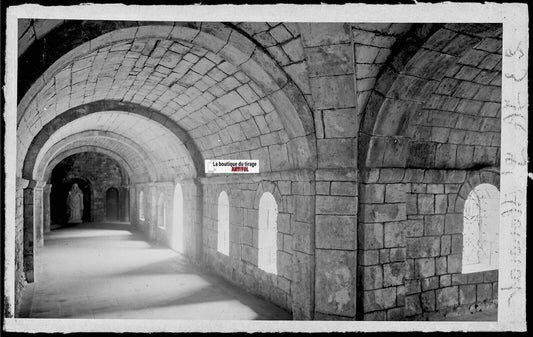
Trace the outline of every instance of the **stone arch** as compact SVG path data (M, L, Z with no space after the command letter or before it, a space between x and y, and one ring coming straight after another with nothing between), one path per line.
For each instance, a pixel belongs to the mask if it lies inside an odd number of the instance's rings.
M122 171L126 171L121 174L123 182L124 183L132 176L133 172L126 161L122 157L116 153L110 150L104 148L93 146L82 146L70 149L63 152L51 159L43 172L36 177L43 179L40 181L49 181L51 173L54 167L64 159L72 155L84 152L94 152L106 155L117 161Z
M256 216L253 220L253 228L258 231L257 236L259 237L266 232L260 228L260 221L262 208L261 207L262 200L264 200L264 195L271 195L277 207L277 215L281 212L285 212L285 207L282 196L278 187L275 183L268 181L261 181L256 191L254 198L254 209L257 210ZM260 265L265 259L264 255L269 253L267 252L261 252L261 239L259 239L258 246L257 261L256 261L258 268L264 271L264 272L277 274L278 272L279 262L277 256L277 242L276 244L275 265L271 265L266 268ZM276 234L277 232L277 225L276 227Z
M455 199L454 210L457 213L463 213L464 207L465 202L469 195L474 189L477 186L484 183L493 185L500 191L500 175L499 168L492 167L477 171L472 171L468 172L465 181L461 186L457 195Z
M133 21L101 21L79 20L54 20L38 19L25 23L38 35L36 39L27 39L27 35L19 38L19 63L24 70L23 76L19 76L19 92L25 92L37 77L59 57L67 51L72 49L80 44L91 40L101 35L124 28L132 28L147 25L143 22ZM302 90L304 94L309 94L309 83L303 83L308 76L305 66L293 64L302 60L303 48L300 44L291 41L291 46L295 50L287 50L283 53L273 51L273 42L263 37L265 31L283 30L289 34L285 33L281 40L276 42L284 43L292 37L297 41L301 38L297 23L278 23L274 26L259 22L225 22L224 24L236 30L268 51L271 56L289 75ZM174 26L179 25L195 29L199 28L200 23L192 22L159 22L158 25L165 25ZM84 34L77 39L63 39L73 31L83 31ZM44 56L39 51L45 44L54 47ZM45 42L42 38L47 37Z
M468 172L465 179L458 192L453 202L453 213L457 214L460 218L456 232L462 234L460 240L461 260L462 258L463 244L464 222L464 213L466 200L467 200L470 193L473 192L476 187L482 184L490 184L500 191L500 172L498 167L491 167L480 170Z
M35 80L60 57L81 44L91 40L105 33L115 30L127 27L135 27L140 24L136 21L100 21L78 20L62 20L62 22L58 22L54 20L51 27L41 26L40 37L35 41L30 41L19 49L19 67L24 68L24 73L19 75L18 91L21 93L26 92ZM69 38L65 39L64 36L68 36L77 31L84 34L76 39ZM40 52L46 45L50 47L50 51L44 55Z
M233 64L239 66L241 70L259 85L264 92L270 95L270 99L280 117L290 139L289 144L290 149L289 154L291 160L297 167L315 167L316 163L314 135L314 124L311 111L303 95L299 89L292 81L260 47L235 30L223 24L211 23L202 23L193 27L187 27L175 25L154 25L121 29L104 34L95 39L78 46L52 64L35 82L22 99L19 105L19 122L35 96L55 74L67 64L78 57L85 55L103 46L121 41L128 41L134 38L157 38L184 41L198 45L212 51L219 52L221 56ZM197 171L203 173L201 166L197 165Z
M374 144L381 141L374 138L375 134L375 130L378 126L379 116L382 112L382 108L387 102L387 94L398 78L402 70L413 57L428 38L431 33L435 31L436 26L429 24L414 24L404 38L398 40L393 46L389 60L379 73L376 83L363 112L360 129L359 156L360 165L368 167L377 166L376 163L378 154L374 149ZM401 118L400 122L392 126L394 131L405 126L406 119Z
M262 181L259 185L256 191L254 199L254 209L259 209L259 204L262 196L266 191L272 194L278 205L278 212L284 212L286 211L284 206L283 201L282 195L277 185L272 182L268 181Z
M131 160L142 167L139 175L149 177L152 181L156 179L155 175L156 171L152 163L147 160L148 155L142 148L132 141L118 134L114 133L96 130L90 130L72 135L62 139L49 147L43 146L36 160L37 164L34 166L33 175L34 179L39 180L46 180L47 174L51 162L58 156L63 155L61 154L74 148L92 148L106 151L114 155L114 159L122 163L122 167L128 172L130 179L134 179L135 175L133 174L135 170L125 158L131 157L132 155L136 155L135 159ZM119 145L130 151L132 153L123 153L119 154L116 150L112 151L105 148L105 147L94 144L90 139L105 140L110 142L111 148L117 149Z
M460 67L458 63L470 50L484 39L484 35L470 32L467 28L452 24L443 25L415 25L405 39L396 43L396 52L380 75L365 110L360 131L361 138L359 150L360 162L367 167L411 167L454 168L455 163L450 164L442 160L436 160L435 146L423 141L416 141L412 138L417 130L415 122L425 117L423 109L430 108L435 104L430 99L436 90L449 90L443 82L446 77L455 75ZM498 34L498 25L491 27L487 23L490 34ZM460 88L454 87L454 94L461 95Z
M48 137L61 127L78 118L89 115L93 113L108 111L118 111L136 114L150 119L158 123L168 130L181 141L188 151L186 155L199 176L204 175L203 160L203 156L187 133L166 116L152 109L131 103L104 100L88 103L68 110L45 125L33 139L24 159L22 170L22 177L31 177L40 148L45 144Z

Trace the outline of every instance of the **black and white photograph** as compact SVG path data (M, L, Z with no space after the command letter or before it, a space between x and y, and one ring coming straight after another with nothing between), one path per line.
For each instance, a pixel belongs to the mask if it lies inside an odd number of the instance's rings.
M3 123L4 215L4 332L61 332L112 331L124 332L387 331L522 331L526 329L525 301L528 72L528 17L526 4L447 4L415 5L154 6L86 5L58 7L32 4L7 7Z

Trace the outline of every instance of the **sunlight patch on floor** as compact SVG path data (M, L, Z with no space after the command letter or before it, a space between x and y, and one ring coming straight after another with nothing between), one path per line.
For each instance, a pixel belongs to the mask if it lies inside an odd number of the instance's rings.
M45 245L39 249L36 259L36 280L28 316L38 318L87 318L214 319L248 320L253 319L291 319L290 314L272 304L254 296L215 275L208 275L198 269L173 250L146 242L140 233L124 229L130 227L123 224L85 223L80 225L58 229L46 234Z

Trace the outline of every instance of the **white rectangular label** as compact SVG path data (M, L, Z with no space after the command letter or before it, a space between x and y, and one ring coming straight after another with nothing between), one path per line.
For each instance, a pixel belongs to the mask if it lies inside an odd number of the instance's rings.
M226 160L222 159L220 160L205 160L205 173L221 173L225 174L230 173L259 173L259 160Z

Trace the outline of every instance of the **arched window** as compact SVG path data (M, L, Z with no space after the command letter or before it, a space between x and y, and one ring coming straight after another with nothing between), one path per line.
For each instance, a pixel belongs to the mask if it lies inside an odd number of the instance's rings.
M218 232L217 239L217 250L225 255L229 255L229 202L228 197L225 191L222 191L219 196L218 201L218 220L217 225Z
M164 229L165 229L166 225L166 216L165 211L166 213L166 207L164 199L164 194L162 193L161 192L158 201L158 227Z
M145 212L144 207L145 209L144 198L144 194L142 190L139 195L139 219L143 221L145 220Z
M277 223L278 207L274 197L270 192L266 192L260 197L259 208L259 215L258 224L259 228L258 233L258 267L269 273L277 274Z
M173 217L172 240L172 248L179 252L183 252L183 238L184 234L183 225L183 192L180 184L178 183L175 188L174 192L173 205Z
M489 270L493 270L498 268L499 248L499 192L497 188L490 184L480 184L470 192L465 202L463 216L463 246L462 269L462 273L470 273Z

